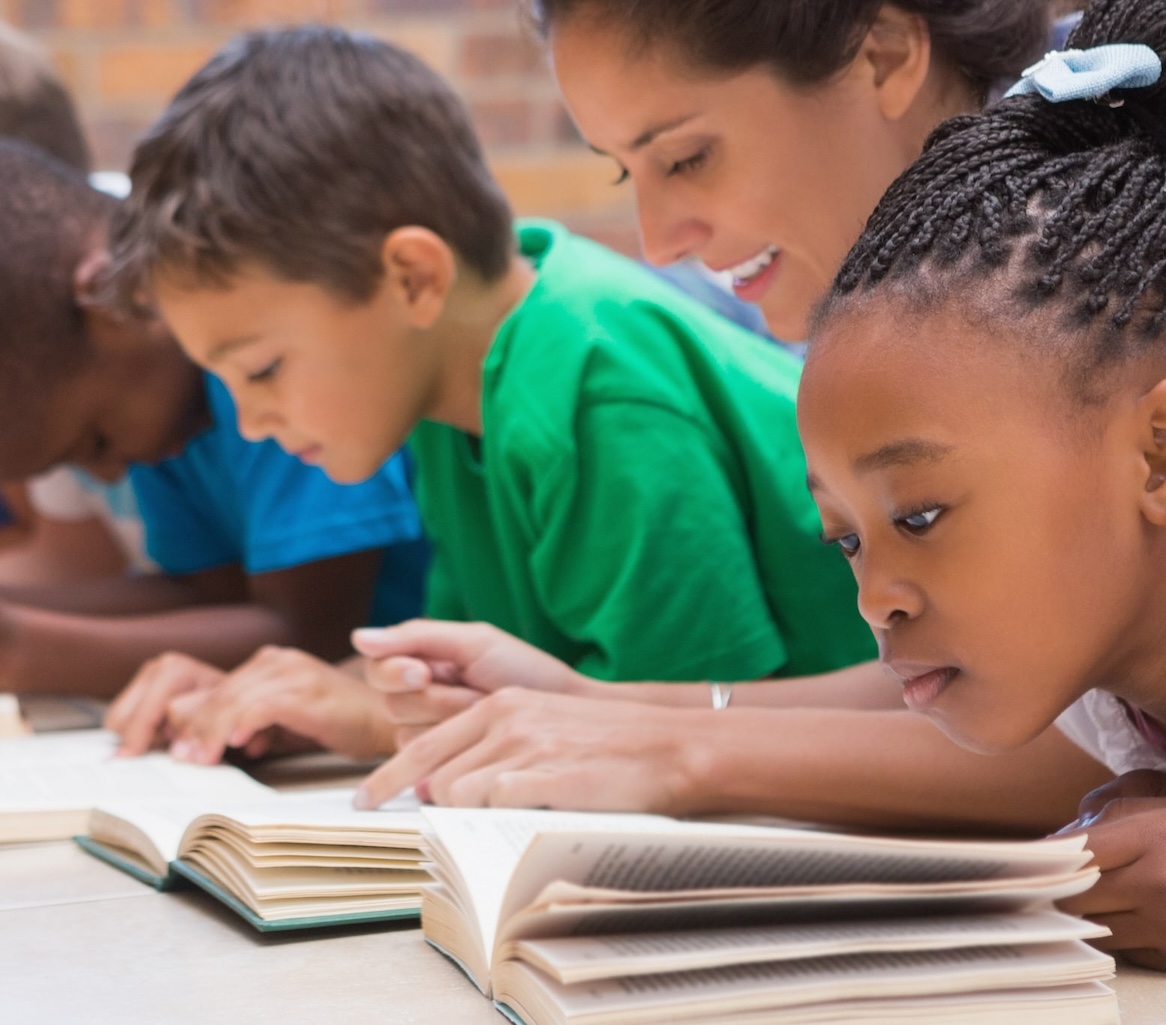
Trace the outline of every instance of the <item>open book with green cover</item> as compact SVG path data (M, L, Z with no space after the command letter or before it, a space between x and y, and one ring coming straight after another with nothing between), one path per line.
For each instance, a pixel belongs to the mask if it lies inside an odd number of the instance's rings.
M1107 931L1052 909L1052 902L1087 889L1098 876L1080 837L1028 842L968 842L881 838L762 826L681 822L656 817L425 808L425 841L436 883L424 892L421 926L428 941L452 958L507 1016L526 1025L636 1025L640 1023L895 1022L911 1020L967 1025L1020 1021L1048 1025L1107 1025L1118 1021L1115 995L1101 982L1113 973L1113 960L1083 942Z
M418 916L422 884L430 879L420 865L421 821L414 798L403 799L377 812L355 811L350 788L277 792L231 766L205 767L179 763L162 754L116 759L116 737L103 731L80 731L0 741L0 843L75 837L86 850L160 890L191 882L213 894L262 932Z
M217 897L263 932L418 917L422 887L430 878L421 865L421 819L414 799L405 799L374 812L353 810L351 788L268 793L259 799L213 805L193 801L109 802L93 810L86 835L76 839L86 850L162 890L182 880L190 881Z

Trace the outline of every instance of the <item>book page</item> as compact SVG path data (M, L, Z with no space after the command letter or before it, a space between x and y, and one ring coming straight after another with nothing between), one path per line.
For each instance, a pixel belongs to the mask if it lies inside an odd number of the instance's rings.
M823 886L851 883L914 886L920 883L1020 878L1079 869L1091 860L1082 836L1019 842L909 840L737 824L682 821L659 816L480 809L425 808L423 812L435 841L435 857L449 870L447 878L473 912L485 951L495 949L499 924L535 902L548 884L568 883L591 888L643 892L690 891L701 888Z
M0 740L0 840L56 839L63 836L59 833L47 837L35 826L35 818L50 813L78 813L71 818L65 814L59 821L73 827L64 837L82 831L90 809L111 802L144 802L194 799L209 807L221 801L236 800L272 793L267 788L232 766L199 766L178 762L159 752L135 758L116 758L117 737L105 730L87 730Z
M1106 936L1107 928L1052 910L1033 913L992 914L810 922L583 937L565 936L507 944L503 956L522 960L541 968L561 983L700 969L781 960L793 960L874 951L906 951L1001 945L1016 946Z
M90 834L97 840L138 852L158 874L164 874L158 867L178 858L186 848L218 830L229 829L249 842L271 843L274 856L282 858L285 866L300 863L316 854L335 863L337 844L382 848L398 843L414 849L419 848L422 820L417 812L419 804L410 793L376 811L358 811L352 807L354 788L330 788L279 793L257 783L237 770L227 770L242 775L249 785L203 788L192 794L190 785L165 798L131 793L98 803L90 819ZM296 841L309 843L297 859L294 845Z
M893 953L869 953L631 977L565 986L518 962L508 961L497 967L494 983L495 998L503 1003L528 1007L538 1003L557 1008L556 1019L573 1021L700 1022L727 1017L729 1013L772 1011L806 1004L916 996L983 993L986 1003L999 998L993 991L1034 985L1051 986L1079 984L1112 977L1113 959L1077 940L1063 943L1025 947L1000 946ZM553 1021L551 1014L541 1013L534 1020Z
M458 895L460 904L472 918L465 924L477 933L484 951L493 951L500 914L512 875L532 839L542 830L553 828L606 831L684 828L688 825L660 816L560 812L531 810L424 807L421 812L427 824L426 834L434 857L441 865L442 876Z
M504 920L527 905L535 904L547 886L569 884L588 890L648 894L718 895L731 891L822 891L848 885L917 892L920 886L955 887L992 881L996 883L1073 872L1090 862L1083 836L1024 842L975 842L906 840L741 826L722 826L685 822L651 833L629 829L615 836L596 832L542 831L530 843L514 873L515 878L499 916Z

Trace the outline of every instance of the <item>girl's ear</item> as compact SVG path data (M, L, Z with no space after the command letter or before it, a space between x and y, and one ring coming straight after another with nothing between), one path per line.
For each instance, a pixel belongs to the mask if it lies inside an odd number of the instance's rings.
M441 316L448 296L457 279L457 260L451 247L438 235L429 229L416 226L407 226L395 230L386 237L382 247L382 259L387 282L401 304L405 317L414 328L430 329Z
M898 121L907 115L923 88L930 70L932 53L929 30L923 18L885 3L863 41L856 59L867 64L882 115L890 121Z
M1166 380L1162 380L1142 396L1139 405L1143 453L1142 482L1143 489L1142 502L1143 515L1155 526L1166 526Z

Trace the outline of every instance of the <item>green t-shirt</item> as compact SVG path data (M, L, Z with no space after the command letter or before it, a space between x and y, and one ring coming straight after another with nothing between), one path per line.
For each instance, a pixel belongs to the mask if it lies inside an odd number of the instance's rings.
M805 483L806 467L796 431L795 402L800 366L791 356L704 308L629 260L547 222L525 222L519 229L520 250L537 270L537 283L501 326L484 364L481 440L442 424L422 423L413 436L419 506L435 549L426 608L431 617L489 621L602 680L735 680L826 671L874 656L874 640L857 613L855 583L842 555L820 544L820 522Z

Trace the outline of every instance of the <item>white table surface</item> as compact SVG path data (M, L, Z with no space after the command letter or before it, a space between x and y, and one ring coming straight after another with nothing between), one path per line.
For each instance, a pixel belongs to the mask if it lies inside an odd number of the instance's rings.
M416 927L374 927L277 936L263 936L201 892L158 893L85 854L68 841L0 848L0 1022L7 1025L235 1025L246 1022L315 1025L499 1025L504 1020L457 969L423 942ZM1122 966L1116 981L1124 1025L1166 1025L1166 976Z
M239 1025L263 1022L293 1025L505 1025L505 1020L454 966L423 942L418 928L399 924L263 936L208 895L195 891L159 893L90 856L68 841L0 847L0 1025ZM1115 982L1124 1025L1166 1025L1166 975L1122 965ZM38 728L97 724L100 715L81 707L66 725L55 703L47 702L30 717ZM297 775L280 768L267 781L278 786L295 786ZM312 776L319 776L322 767L309 763Z

